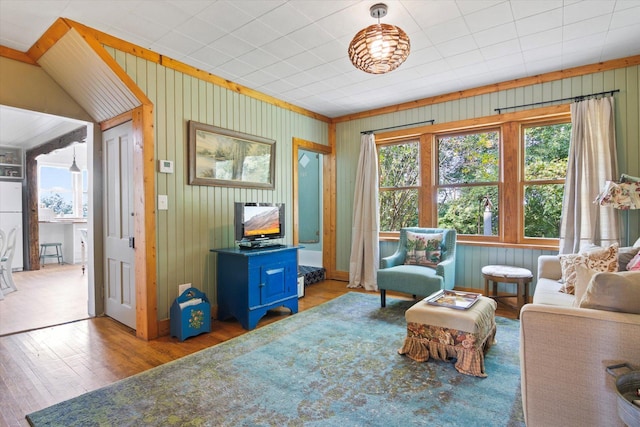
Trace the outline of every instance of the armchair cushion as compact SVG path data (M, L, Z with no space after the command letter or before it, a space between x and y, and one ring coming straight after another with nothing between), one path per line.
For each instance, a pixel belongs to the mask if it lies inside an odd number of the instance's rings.
M407 230L406 237L406 255L404 264L411 265L419 265L431 267L435 267L441 261L443 233L415 233Z

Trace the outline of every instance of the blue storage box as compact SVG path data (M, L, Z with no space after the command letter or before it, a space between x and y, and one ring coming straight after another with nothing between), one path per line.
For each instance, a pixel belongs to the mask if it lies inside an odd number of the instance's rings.
M180 341L184 341L188 337L210 332L211 328L211 310L209 301L206 294L193 287L184 291L173 303L170 310L170 328L171 336L177 337Z

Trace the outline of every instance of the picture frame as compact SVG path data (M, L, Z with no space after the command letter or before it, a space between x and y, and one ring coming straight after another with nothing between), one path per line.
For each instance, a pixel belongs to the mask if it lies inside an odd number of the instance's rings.
M247 134L194 121L189 121L188 145L189 157L189 185L198 185L274 189L275 161L275 140Z

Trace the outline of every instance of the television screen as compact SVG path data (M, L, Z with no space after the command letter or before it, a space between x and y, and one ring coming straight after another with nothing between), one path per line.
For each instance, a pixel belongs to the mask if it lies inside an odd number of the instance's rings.
M234 214L235 230L235 240L239 242L255 242L283 238L285 233L284 228L284 204L262 203L236 202Z
M255 236L260 237L268 235L280 234L280 225L279 210L277 206L245 206L243 215L244 231L244 236L246 237Z

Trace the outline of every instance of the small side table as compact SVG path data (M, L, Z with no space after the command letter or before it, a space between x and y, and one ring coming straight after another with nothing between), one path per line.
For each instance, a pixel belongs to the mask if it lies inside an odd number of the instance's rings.
M528 285L531 283L533 276L530 270L524 268L502 265L487 265L482 268L482 274L484 278L484 290L485 296L490 297L495 299L500 298L517 296L517 306L515 307L518 311L518 318L522 307L528 300ZM497 287L498 283L511 283L516 284L516 294L508 295L498 296ZM489 281L493 282L492 294L489 293Z

